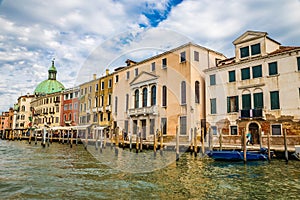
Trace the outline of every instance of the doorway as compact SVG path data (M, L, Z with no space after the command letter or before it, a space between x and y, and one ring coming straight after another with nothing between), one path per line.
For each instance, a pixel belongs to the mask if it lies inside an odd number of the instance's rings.
M144 139L145 141L146 137L146 120L141 120L142 130L142 139Z
M250 123L249 126L249 132L251 133L252 139L253 144L260 144L259 137L259 127L257 123L253 122L254 123Z

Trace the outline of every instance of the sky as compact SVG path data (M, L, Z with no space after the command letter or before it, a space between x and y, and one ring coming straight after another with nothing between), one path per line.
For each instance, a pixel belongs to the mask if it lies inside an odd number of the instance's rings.
M300 46L300 0L188 0L96 0L85 1L79 0L53 0L49 1L31 0L0 0L0 111L6 111L17 102L17 98L28 93L32 94L39 83L47 78L48 70L51 65L51 61L55 57L55 65L58 71L57 78L67 88L73 87L91 79L94 73L99 77L104 74L107 68L112 71L115 67L125 65L126 58L139 61L190 41L223 54L228 57L234 56L234 47L232 43L235 39L248 30L267 32L271 38L286 46Z

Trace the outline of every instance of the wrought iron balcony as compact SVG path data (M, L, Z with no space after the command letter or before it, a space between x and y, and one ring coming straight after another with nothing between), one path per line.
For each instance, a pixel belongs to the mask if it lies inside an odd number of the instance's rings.
M135 115L149 115L149 114L153 115L157 114L158 110L157 106L156 105L154 106L147 107L137 108L129 109L128 112L130 116Z
M263 110L261 109L242 109L244 110L240 110L240 118L262 118L263 116Z

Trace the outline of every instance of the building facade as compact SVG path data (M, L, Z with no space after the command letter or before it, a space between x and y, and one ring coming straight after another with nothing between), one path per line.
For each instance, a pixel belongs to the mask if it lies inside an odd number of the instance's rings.
M62 98L63 98L62 101L61 107L60 126L74 126L78 125L79 117L79 91L80 93L79 87L72 87L74 88L70 88L63 91Z
M264 32L247 31L233 42L235 46L235 57L220 61L217 66L206 70L206 81L207 85L206 89L207 125L210 129L210 132L217 137L221 132L224 142L233 143L241 143L241 134L250 132L252 136L252 142L255 144L266 144L267 139L267 135L271 135L271 144L283 144L283 134L286 132L289 144L299 144L300 140L300 81L299 77L300 71L300 47L287 47L268 37L268 34Z

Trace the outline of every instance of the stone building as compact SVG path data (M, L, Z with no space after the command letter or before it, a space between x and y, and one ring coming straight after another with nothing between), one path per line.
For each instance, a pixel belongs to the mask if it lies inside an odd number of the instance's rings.
M251 132L253 144L266 144L267 134L271 135L271 144L283 144L283 135L286 130L289 144L299 144L300 140L300 65L300 47L283 46L278 42L270 38L266 32L247 31L233 42L235 46L235 57L219 61L217 66L206 70L206 93L207 123L211 133L217 137L222 132L223 142L234 143L240 143L242 132Z
M78 125L79 117L79 91L80 93L79 87L72 87L74 88L69 88L64 90L62 96L61 113L60 120L60 126L74 126Z

